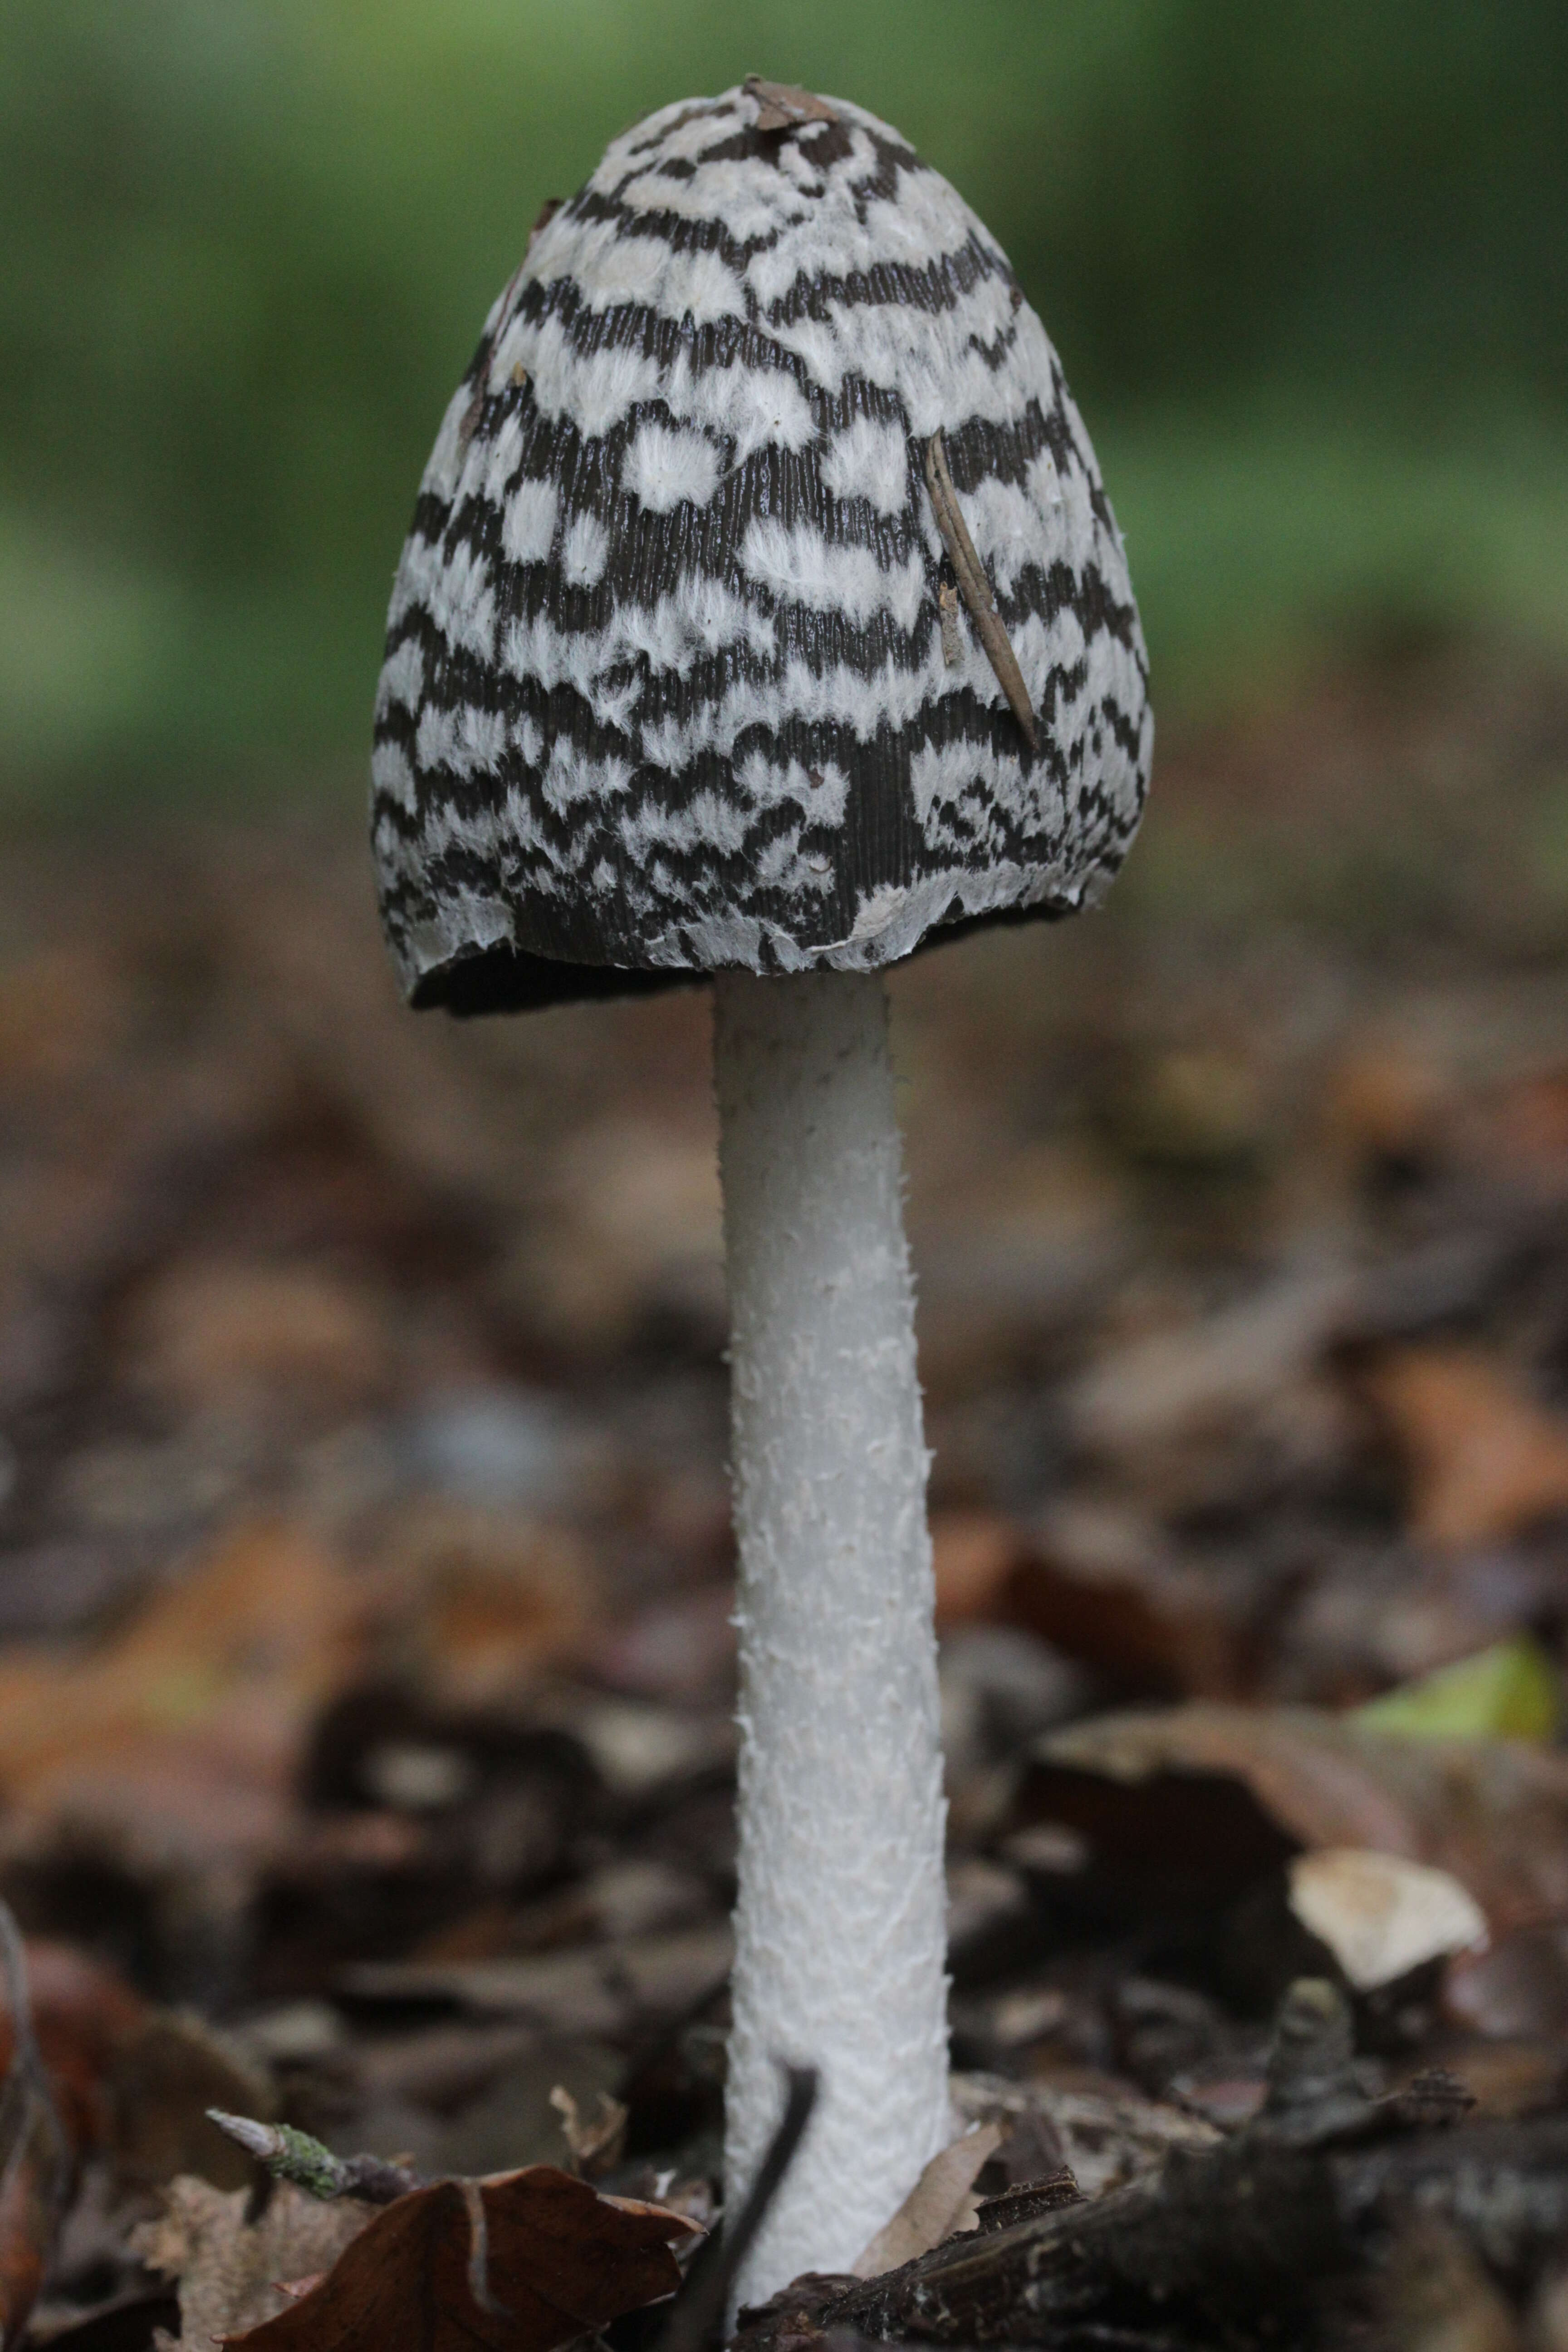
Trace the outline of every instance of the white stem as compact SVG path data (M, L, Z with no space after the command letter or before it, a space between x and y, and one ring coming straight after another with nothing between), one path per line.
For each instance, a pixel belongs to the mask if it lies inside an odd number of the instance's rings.
M805 2270L845 2269L891 2214L947 2133L942 1770L924 1448L885 992L880 976L826 972L769 979L724 972L716 982L715 1054L731 1323L732 1475L740 1560L741 1717L739 1891L725 2148L726 2203L738 2212L781 2112L780 2057L816 2064L822 2091L806 2140L742 2274L740 2299L754 2303Z

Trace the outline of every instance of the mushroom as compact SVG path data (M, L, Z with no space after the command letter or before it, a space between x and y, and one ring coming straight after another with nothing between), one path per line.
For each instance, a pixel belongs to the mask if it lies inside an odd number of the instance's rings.
M805 2144L744 2265L741 2292L755 2300L805 2269L846 2269L948 2136L941 1764L923 1440L883 968L983 922L1058 917L1096 903L1124 856L1142 809L1152 741L1144 653L1120 538L1059 364L1003 252L948 184L868 112L755 79L718 98L668 106L616 139L579 195L542 217L444 418L395 581L377 708L373 829L384 924L410 1003L479 1014L711 980L732 1339L732 1448L742 1660L739 1891L725 2158L731 2211L755 2176L783 2100L777 2059L815 2063L823 2091Z

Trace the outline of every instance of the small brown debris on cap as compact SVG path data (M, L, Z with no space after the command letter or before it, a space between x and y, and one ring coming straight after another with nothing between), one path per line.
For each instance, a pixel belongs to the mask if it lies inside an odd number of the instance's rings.
M973 618L984 649L1006 698L1032 750L1038 751L1037 726L1029 696L1008 635L998 614L991 587L963 519L947 464L941 431L927 445L925 474L939 530L954 571L959 589ZM946 657L948 640L944 621L943 647Z
M552 197L543 203L531 228L524 256L504 289L496 315L496 327L483 347L475 390L459 426L459 451L464 454L477 429L489 389L489 371L510 317L514 298L528 268L533 247L540 235L561 208L563 200ZM528 379L521 362L510 371L510 381L520 388Z
M769 81L756 75L749 75L743 83L744 91L758 102L757 131L765 133L778 132L813 121L833 122L838 119L835 111L825 100L802 88Z
M955 585L944 582L939 588L938 597L943 659L947 667L956 667L961 661L963 649L959 625L959 593Z

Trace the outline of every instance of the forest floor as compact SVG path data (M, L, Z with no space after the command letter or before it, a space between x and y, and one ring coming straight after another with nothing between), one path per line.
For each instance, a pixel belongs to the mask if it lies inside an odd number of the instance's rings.
M732 1850L733 1654L717 1184L703 992L465 1026L401 1010L378 937L359 828L337 818L219 823L186 817L7 843L0 896L0 1885L31 1941L36 2016L78 2162L32 2231L49 2270L31 2334L86 2352L135 2352L180 2321L141 2236L174 2177L248 2192L251 2162L204 2120L214 2104L447 2177L556 2163L707 2221L716 2205ZM1326 1976L1351 2003L1366 2099L1446 2067L1474 2098L1468 2132L1568 2116L1568 681L1502 651L1430 646L1161 748L1149 826L1104 914L1078 925L1000 931L921 957L892 979L928 1414L950 1801L953 2056L959 2112L994 2126L976 2193L1006 2194L1068 2166L1087 2197L1242 2144L1267 2105L1270 2020L1294 1979ZM1568 2344L1562 2211L1526 2243L1441 2220L1439 2254L1380 2253L1365 2324L1402 2345L1436 2345L1429 2282L1441 2255L1447 2352L1554 2352ZM1166 2316L1003 2323L1014 2341L1185 2345ZM326 2268L336 2250L268 2270L233 2325L284 2309L269 2282ZM1285 2341L1232 2311L1192 2341ZM24 2269L0 2183L0 2300ZM913 2322L866 2308L826 2324L889 2335Z

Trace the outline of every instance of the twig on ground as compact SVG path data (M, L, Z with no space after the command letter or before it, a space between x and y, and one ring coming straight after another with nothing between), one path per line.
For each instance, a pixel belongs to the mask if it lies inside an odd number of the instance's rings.
M800 2146L816 2101L818 2076L813 2068L785 2067L786 2097L783 2115L748 2198L731 2226L716 2234L698 2257L674 2303L658 2352L707 2352L718 2341L734 2283Z
M209 2108L208 2119L274 2175L323 2201L346 2197L374 2205L388 2205L400 2197L431 2184L411 2168L363 2154L340 2158L311 2136L287 2125L272 2125Z

